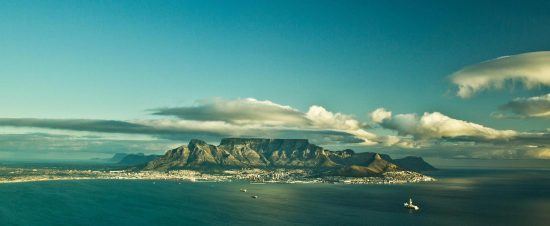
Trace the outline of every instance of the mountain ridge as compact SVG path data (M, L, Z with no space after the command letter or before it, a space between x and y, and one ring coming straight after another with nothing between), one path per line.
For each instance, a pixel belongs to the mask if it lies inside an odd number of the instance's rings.
M213 145L197 139L192 139L188 144L169 150L162 156L147 163L143 170L168 170L188 168L255 168L305 168L319 170L329 174L340 175L351 175L355 176L376 175L390 171L404 170L421 171L413 169L415 164L408 164L406 168L399 165L388 155L370 152L357 153L350 149L339 151L331 151L311 143L306 139L279 139L257 138L223 138L218 146ZM414 161L426 163L416 165L431 166L420 158Z

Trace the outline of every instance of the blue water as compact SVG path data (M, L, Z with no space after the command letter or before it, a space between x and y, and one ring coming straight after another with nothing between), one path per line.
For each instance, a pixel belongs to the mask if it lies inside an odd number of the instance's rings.
M443 170L433 174L441 180L428 184L382 185L286 184L251 185L244 183L182 183L170 181L110 181L106 180L90 181L61 181L8 184L0 184L0 225L203 225L207 224L224 225L300 225L304 224L325 225L547 225L550 220L550 171L516 170ZM419 212L411 212L403 208L402 204L411 195L422 208ZM238 192L241 187L247 188L249 193ZM259 199L252 199L250 195L258 195Z

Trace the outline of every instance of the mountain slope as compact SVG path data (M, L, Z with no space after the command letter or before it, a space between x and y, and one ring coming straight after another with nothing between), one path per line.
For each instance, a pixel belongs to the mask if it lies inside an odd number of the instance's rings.
M367 165L363 164L355 165L355 164L343 166L336 169L336 170L332 171L332 175L347 176L362 176L377 175L385 172L398 170L400 167L382 158L380 154L374 153L371 158Z
M409 156L401 159L396 159L395 158L394 163L398 165L404 169L418 171L430 171L437 170L437 169L425 161L421 157L413 156Z
M146 164L151 161L161 156L156 155L146 155L142 153L137 153L139 154L128 154L121 159L118 163L118 164L123 165L139 165Z

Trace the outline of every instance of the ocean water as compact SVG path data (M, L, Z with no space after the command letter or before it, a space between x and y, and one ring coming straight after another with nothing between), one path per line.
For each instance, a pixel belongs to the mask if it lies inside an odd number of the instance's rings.
M255 185L237 182L219 183L198 183L167 181L125 181L119 180L59 181L10 184L0 184L0 225L548 225L550 221L550 171L540 170L458 170L441 170L432 174L440 180L434 183L393 185L287 184L275 184ZM410 196L421 207L420 211L412 212L403 208L403 204ZM239 192L240 187L248 189L247 193ZM250 195L258 195L259 199L253 199Z

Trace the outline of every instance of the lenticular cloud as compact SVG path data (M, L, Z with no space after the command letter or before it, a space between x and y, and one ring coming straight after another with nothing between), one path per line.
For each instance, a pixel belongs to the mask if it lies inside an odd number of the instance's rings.
M543 51L539 52L533 52L509 56L502 57L466 67L452 74L450 78L452 82L458 86L457 96L463 98L467 98L472 96L476 93L483 90L504 88L508 82L517 82L527 89L543 86L550 86L550 51Z

